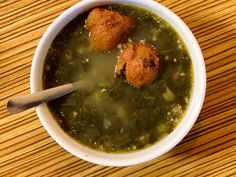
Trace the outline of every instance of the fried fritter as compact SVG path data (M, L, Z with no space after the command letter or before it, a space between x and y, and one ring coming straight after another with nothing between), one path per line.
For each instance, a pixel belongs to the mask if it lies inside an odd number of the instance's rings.
M147 44L133 43L128 43L128 44L124 46L123 52L119 56L115 71L118 76L123 76L126 80L128 83L137 88L145 87L146 86L150 85L156 78L158 73L159 65L159 59L157 53L153 47Z
M90 32L90 47L97 51L104 51L109 50L115 47L120 43L124 42L127 38L130 33L135 27L135 22L133 18L131 17L125 16L120 14L120 13L110 10L103 9L99 8L94 8L90 13L87 19L86 25Z

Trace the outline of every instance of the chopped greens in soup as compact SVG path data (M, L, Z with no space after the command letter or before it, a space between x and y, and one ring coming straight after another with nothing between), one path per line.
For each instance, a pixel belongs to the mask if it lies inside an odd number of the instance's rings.
M89 43L89 31L86 29L85 22L90 11L84 13L78 16L65 26L63 30L58 34L51 45L46 58L43 76L44 89L45 89L80 80L85 82L86 84L76 91L66 96L57 99L47 104L54 117L63 130L77 141L82 144L94 149L107 152L129 152L145 148L155 143L171 133L181 120L188 106L191 94L192 82L192 65L190 57L186 48L179 36L170 25L159 17L145 10L134 7L122 5L109 5L101 8L109 9L134 18L136 24L134 30L130 33L126 42L133 43L147 43L155 48L159 58L159 70L156 79L148 86L141 88L137 88L133 87L126 82L125 78L117 77L114 73L117 62L117 57L123 49L122 44L118 44L115 48L104 51L100 51L92 50Z

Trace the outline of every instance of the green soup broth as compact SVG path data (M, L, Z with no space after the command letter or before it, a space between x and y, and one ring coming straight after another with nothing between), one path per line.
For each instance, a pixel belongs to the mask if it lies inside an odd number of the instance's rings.
M92 83L73 93L55 100L47 104L54 117L57 121L64 131L80 143L94 149L107 152L129 152L145 148L159 141L172 132L178 124L183 116L190 100L192 84L192 65L190 57L186 48L181 39L172 27L166 22L159 17L143 9L122 5L110 5L102 8L118 11L125 15L132 16L136 21L136 28L133 33L129 36L129 41L149 43L155 47L160 58L160 68L157 79L150 86L140 89L136 89L129 85L120 78L114 77L114 70L120 50L118 47L112 50L104 52L97 52L90 49L89 44L89 34L84 25L89 11L78 16L65 26L63 30L56 36L47 54L43 74L43 84L45 89L80 80Z

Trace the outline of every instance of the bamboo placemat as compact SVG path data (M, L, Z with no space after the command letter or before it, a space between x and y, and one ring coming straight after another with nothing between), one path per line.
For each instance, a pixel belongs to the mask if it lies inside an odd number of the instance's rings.
M185 23L190 27L197 39L200 45L204 55L207 72L207 90L206 97L203 108L197 122L194 126L191 131L178 146L166 154L149 162L134 166L118 168L114 167L106 167L92 164L84 161L72 155L63 149L55 142L51 138L42 126L36 114L34 109L15 115L11 115L7 112L5 104L7 100L11 97L30 93L29 84L30 68L33 55L40 38L52 21L68 8L78 2L78 0L1 0L0 3L0 176L112 176L236 176L236 87L236 0L159 0L159 2L169 8L182 18Z

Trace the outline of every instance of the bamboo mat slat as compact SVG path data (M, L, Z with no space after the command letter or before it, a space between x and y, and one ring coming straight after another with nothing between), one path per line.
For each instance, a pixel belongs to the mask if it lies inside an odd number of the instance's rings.
M176 147L166 154L151 161L138 165L127 167L108 167L91 164L72 155L55 143L42 126L36 114L34 109L15 115L10 115L6 109L6 101L11 97L30 93L29 82L31 62L38 42L49 25L66 9L78 2L77 0L0 0L0 7L0 176L98 176L107 176L111 177L124 176L136 177L141 176L176 176L236 176L236 0L196 0L192 1L184 0L157 0L169 8L182 18L192 31L199 43L204 55L207 73L207 91L203 108L196 123L190 132Z

